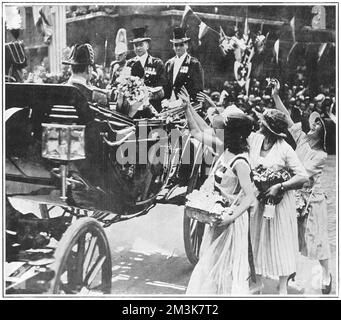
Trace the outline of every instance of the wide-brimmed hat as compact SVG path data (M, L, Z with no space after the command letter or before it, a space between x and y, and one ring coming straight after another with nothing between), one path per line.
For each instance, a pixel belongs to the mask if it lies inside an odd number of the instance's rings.
M170 40L170 42L175 43L184 43L189 41L190 39L186 34L186 29L181 27L175 27L173 31L173 39Z
M317 121L316 120L316 119L320 120L321 123L324 131L323 134L323 147L326 152L326 145L327 131L325 123L323 119L319 113L315 111L311 113L309 117L309 124L310 126Z
M133 31L134 36L133 40L128 41L131 43L136 43L144 41L151 41L151 38L146 36L147 27L137 27L139 28L135 28L131 31Z
M261 113L253 109L253 110L259 119L267 129L275 135L281 137L286 138L287 136L285 132L287 131L288 127L288 123L286 117L286 115L282 112L276 109L268 109Z
M317 102L321 102L322 103L325 99L325 95L321 93L322 94L319 94L313 99Z
M214 129L223 129L227 124L230 118L231 119L241 119L253 122L253 119L246 114L239 108L235 105L231 105L224 109L224 110L221 114L217 115L213 118L213 122L212 125Z
M94 52L92 47L90 44L86 43L87 44L82 44L80 45L78 44L74 46L68 59L68 60L62 62L63 64L70 65L90 65L94 66Z

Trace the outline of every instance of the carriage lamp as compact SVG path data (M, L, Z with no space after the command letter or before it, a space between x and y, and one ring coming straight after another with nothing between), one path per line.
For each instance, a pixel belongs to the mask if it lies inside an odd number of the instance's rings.
M60 161L60 171L62 191L60 198L65 202L67 198L66 193L67 164L70 161L85 159L85 125L66 125L51 123L42 123L42 157L52 160Z

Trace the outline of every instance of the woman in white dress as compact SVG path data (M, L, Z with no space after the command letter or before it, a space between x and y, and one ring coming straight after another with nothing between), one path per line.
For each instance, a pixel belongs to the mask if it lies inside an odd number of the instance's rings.
M297 145L296 152L298 156L305 168L309 176L309 181L298 191L301 195L308 203L309 210L306 215L299 220L299 249L301 254L312 260L318 260L323 270L321 290L323 294L329 294L331 290L332 278L329 268L330 250L328 238L328 220L327 203L325 194L321 184L321 175L327 159L326 144L327 131L323 120L317 112L313 112L309 118L310 131L307 134L303 132L301 122L294 123L291 118L288 111L282 102L278 94L280 86L277 80L272 95L277 109L286 114L289 128L288 128Z
M191 276L186 293L193 295L207 295L211 294L234 295L244 295L249 293L248 279L250 274L249 259L249 243L248 239L249 225L249 219L248 210L255 201L255 190L250 177L251 171L248 160L248 146L247 139L252 129L252 120L236 107L232 107L226 115L225 119L225 126L223 130L224 143L213 134L208 126L196 113L190 105L188 95L184 90L180 95L184 106L191 134L199 140L208 144L213 144L224 147L224 151L218 160L212 172L202 187L203 190L217 191L224 197L235 203L224 214L220 223L211 227L206 226L200 253L200 258Z
M279 294L287 294L287 280L289 275L296 271L296 264L298 252L298 241L295 199L294 190L300 188L304 183L308 181L306 172L295 152L288 143L284 141L287 124L286 117L282 112L272 109L268 109L262 114L258 114L260 121L260 131L249 136L251 168L255 168L261 164L266 168L270 168L277 170L284 168L289 169L293 172L293 176L287 181L273 186L269 188L266 194L270 199L274 199L279 196L282 196L282 200L276 205L273 219L264 219L263 215L265 206L260 203L255 214L251 219L252 244L254 251L255 265L260 291L262 286L261 276L275 276L279 277Z

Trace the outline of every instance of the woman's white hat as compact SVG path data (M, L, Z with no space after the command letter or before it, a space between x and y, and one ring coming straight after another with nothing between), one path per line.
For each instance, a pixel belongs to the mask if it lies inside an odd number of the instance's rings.
M315 111L311 113L309 117L309 121L310 127L314 122L315 124L316 119L320 120L321 123L324 131L323 136L323 147L326 152L326 142L327 132L326 127L324 121L321 116L318 112Z

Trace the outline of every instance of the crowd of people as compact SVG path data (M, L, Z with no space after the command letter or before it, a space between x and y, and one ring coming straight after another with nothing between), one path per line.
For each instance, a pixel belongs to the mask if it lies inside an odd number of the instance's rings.
M180 87L185 84L190 91L192 102L196 100L196 94L202 90L220 110L234 104L247 114L254 116L254 110L261 112L269 108L274 108L274 102L269 88L267 79L251 79L248 92L235 81L226 81L217 88L204 88L202 67L198 61L198 68L197 77L192 72L189 78L194 86L194 90L190 89L184 77L175 83L177 93ZM309 130L308 118L314 110L319 113L324 120L328 130L335 132L336 108L335 87L331 85L321 85L313 94L310 90L305 77L305 67L297 67L296 79L290 83L284 83L281 88L281 96L294 122L301 122L304 133ZM135 46L136 58L127 59L128 45L123 42L117 42L115 50L116 60L112 62L109 68L102 65L94 64L89 80L92 85L101 89L111 88L115 85L115 81L126 66L135 64L132 74L144 78L144 71L137 67L135 63L137 58L146 54L151 57L148 51L151 39L145 36L146 28L135 28L135 38L130 42L134 45L144 44L145 50ZM23 81L31 83L66 83L72 74L69 66L64 66L60 74L52 74L48 72L48 63L44 60L39 66L35 66L34 71L29 73L23 68ZM170 71L165 70L167 66L161 62L157 74L145 79L147 85L156 86L163 86L166 92L158 97L158 102L152 101L153 106L157 106L159 112L162 99L167 100L171 98L171 90L172 81L169 77ZM175 55L184 57L187 53L189 39L183 30L180 28L174 31L178 33L171 42L180 40L187 48L174 44ZM335 135L331 135L327 144L328 154L335 154ZM168 64L168 68L174 64L171 58ZM167 81L171 85L166 88ZM151 66L153 70L153 61ZM66 54L70 53L69 49ZM180 79L182 71L180 71Z

